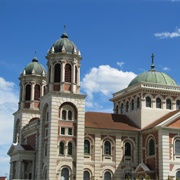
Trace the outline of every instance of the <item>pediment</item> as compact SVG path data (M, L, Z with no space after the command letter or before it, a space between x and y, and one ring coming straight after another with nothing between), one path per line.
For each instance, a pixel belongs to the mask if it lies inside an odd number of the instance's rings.
M150 169L143 163L140 163L137 168L136 167L135 173L142 172L148 172L149 171L150 173Z
M167 119L163 122L158 125L158 126L171 128L175 128L180 129L180 112L177 112L177 113Z
M23 145L15 143L16 144L12 144L7 154L10 155L15 154L20 152L29 151L34 151L34 149L29 145Z

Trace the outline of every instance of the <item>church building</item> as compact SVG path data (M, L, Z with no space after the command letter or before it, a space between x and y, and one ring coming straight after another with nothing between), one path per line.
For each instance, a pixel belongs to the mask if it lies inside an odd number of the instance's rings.
M157 71L154 64L154 55L152 55L152 63L149 71L145 72L136 76L125 89L121 89L114 93L110 101L112 102L113 113L93 112L85 112L85 103L86 95L80 93L80 71L82 58L80 52L74 43L69 39L67 34L63 33L60 39L55 42L48 51L46 58L47 60L47 70L41 65L36 57L26 66L20 75L20 91L18 108L14 115L14 121L13 142L8 152L10 159L10 175L9 180L25 179L32 180L130 180L141 180L145 179L160 180L165 180L169 179L174 180L180 179L180 88L173 78L165 73Z

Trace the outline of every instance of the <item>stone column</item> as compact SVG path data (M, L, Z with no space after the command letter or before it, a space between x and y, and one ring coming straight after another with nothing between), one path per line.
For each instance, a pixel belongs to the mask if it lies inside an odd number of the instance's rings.
M24 83L21 82L22 90L22 99L20 101L20 105L21 103L20 107L23 108L24 107L25 95L25 87Z
M101 135L100 133L96 133L95 136L95 166L94 175L94 179L99 179L102 174L100 173L102 173L101 170L101 166L102 152L101 139Z
M13 178L13 173L14 169L12 168L14 168L13 163L11 160L10 165L10 171L9 180L12 180Z
M65 80L65 63L66 62L62 61L61 68L61 82L64 82Z
M22 162L21 164L21 160L18 161L17 170L18 170L17 175L17 179L21 179L21 175L22 171L21 166Z
M73 63L72 67L71 76L71 80L72 84L71 82L72 86L71 88L73 88L71 90L74 94L76 92L76 88L74 87L76 87L75 82L75 63Z

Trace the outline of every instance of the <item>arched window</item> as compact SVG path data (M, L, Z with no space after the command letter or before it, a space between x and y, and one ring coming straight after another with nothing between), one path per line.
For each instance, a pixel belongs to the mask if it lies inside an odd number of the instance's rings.
M71 82L71 65L70 64L66 64L65 69L65 82Z
M156 108L161 108L161 100L162 99L158 98L156 100Z
M116 114L118 114L118 110L119 108L117 104L116 109Z
M176 179L179 180L180 178L180 171L177 171L176 174Z
M60 142L59 147L59 153L60 155L64 155L64 143L62 142Z
M72 143L70 141L68 144L68 155L72 155Z
M76 65L75 67L75 83L77 83L77 77L78 71Z
M69 110L68 113L68 120L72 120L72 111Z
M172 100L168 99L166 101L166 109L171 109L171 101Z
M126 112L130 111L129 110L129 102L126 102Z
M111 180L111 173L107 171L107 172L104 173L104 180Z
M131 104L131 110L134 110L134 99L132 99Z
M84 154L90 154L90 144L89 140L85 140L84 143Z
M104 155L111 155L111 143L109 141L105 141L104 146Z
M54 70L54 82L60 82L61 80L61 65L60 64L56 64Z
M176 109L179 110L180 108L180 100L177 100L176 103Z
M121 107L121 114L123 114L123 112L124 106L122 102Z
M63 110L62 113L62 120L66 120L66 110Z
M63 168L61 171L61 180L69 180L69 170L67 168Z
M148 95L146 98L146 107L151 107L151 99Z
M49 68L48 73L49 71L48 76L48 81L50 84L51 80L51 70L52 66L50 65L49 64Z
M125 145L125 156L131 156L131 144L128 142L126 142Z
M37 85L36 83L35 87L35 91L34 100L39 100L40 96L40 85Z
M88 171L84 171L83 176L83 180L90 180L90 173Z
M180 139L176 139L175 142L175 154L180 154Z
M26 86L26 91L25 100L31 100L31 85L29 84L27 85Z
M140 98L138 96L137 101L137 108L140 108Z
M148 148L148 152L149 156L155 155L155 143L153 139L151 138L149 141Z

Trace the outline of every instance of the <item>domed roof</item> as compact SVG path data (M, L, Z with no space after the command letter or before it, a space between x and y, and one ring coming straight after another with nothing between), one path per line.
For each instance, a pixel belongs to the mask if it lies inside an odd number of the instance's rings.
M80 53L76 46L72 41L68 39L68 35L65 33L63 33L60 39L57 40L52 46L49 51L49 53L57 53L61 52L69 54L75 54L80 55Z
M148 71L140 74L133 79L128 86L128 87L138 83L141 82L145 82L156 83L166 85L170 85L177 86L177 84L174 79L165 73L161 72L155 70L155 67L153 61L154 55L152 55L152 62L151 69Z
M23 73L27 75L27 74L30 75L34 74L38 75L42 75L45 76L46 75L46 71L44 67L39 63L37 58L35 57L34 57L31 63L30 63L24 68L24 72Z

